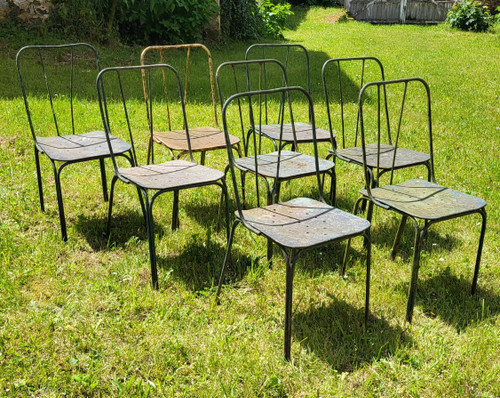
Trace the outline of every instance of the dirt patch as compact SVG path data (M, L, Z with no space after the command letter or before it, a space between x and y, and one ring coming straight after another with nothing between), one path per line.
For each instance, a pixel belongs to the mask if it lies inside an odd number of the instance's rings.
M334 14L330 15L325 18L325 22L332 24L343 21L347 19L347 15L345 11L338 11Z
M6 149L10 147L14 146L17 137L1 137L0 135L0 148L2 149Z

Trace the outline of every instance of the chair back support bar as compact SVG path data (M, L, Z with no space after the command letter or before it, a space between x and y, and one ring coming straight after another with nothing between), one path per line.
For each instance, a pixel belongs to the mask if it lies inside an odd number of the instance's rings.
M41 132L35 122L29 103L29 98L42 95L48 97L54 128L54 132L58 135L76 133L75 122L74 100L76 96L91 95L95 93L82 93L78 91L76 79L82 75L80 71L94 70L93 80L101 68L97 51L92 45L85 43L73 43L58 45L36 45L26 46L20 49L15 58L29 124L33 138L36 142ZM59 115L62 114L60 102L69 100L69 112L71 116L71 125L69 129L61 126ZM35 58L40 66L37 71L29 70L27 66L23 74L23 70L29 58ZM66 81L70 87L62 86Z
M380 174L381 170L380 165L383 152L383 138L381 129L382 119L381 110L382 102L387 105L387 94L386 90L391 89L391 92L399 89L401 100L399 107L394 117L397 119L393 144L394 148L391 155L392 166L390 170L390 184L392 184L396 167L396 160L400 147L399 145L402 138L406 138L415 133L415 128L412 124L403 126L404 117L413 109L407 104L409 96L409 87L413 88L415 92L418 85L424 88L425 96L425 114L422 114L422 118L425 119L426 126L418 126L427 129L428 148L426 148L427 152L430 157L429 167L430 181L435 182L433 154L433 149L430 90L428 85L422 78L406 78L400 79L365 83L359 94L359 104L360 126L364 172L366 179L366 187L368 191L368 195L373 199L371 195L371 188L378 185L378 181L374 181ZM369 141L367 138L367 118L366 111L369 95L374 89L376 92L375 97L376 117L369 118L372 120L376 119L376 168L367 167L367 145ZM386 111L384 116L388 117L389 113ZM414 124L418 121L412 121Z
M100 107L106 134L117 136L129 142L132 147L134 166L140 166L149 163L144 157L138 158L139 148L146 145L138 139L139 134L147 131L146 143L148 146L154 131L164 124L172 125L170 116L165 122L165 114L164 109L174 103L181 104L178 112L177 123L184 128L189 148L189 160L194 161L190 147L190 139L180 77L176 70L171 66L166 64L156 64L154 65L130 66L106 68L99 73L97 80L98 97L100 102ZM176 96L163 97L165 80L169 82L170 88L176 88ZM137 113L143 105L146 109L146 119L139 124L138 119L131 116ZM135 72L141 74L142 87L131 86L130 82ZM114 155L113 150L108 140L116 175L120 178L120 171ZM122 111L118 112L120 107Z

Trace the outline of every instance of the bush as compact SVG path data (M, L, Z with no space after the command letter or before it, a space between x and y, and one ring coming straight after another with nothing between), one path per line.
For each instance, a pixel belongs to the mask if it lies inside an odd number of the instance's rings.
M278 3L274 4L271 0L262 0L260 5L258 7L261 18L263 23L261 31L262 36L271 38L282 37L281 31L286 27L286 18L290 15L294 15L291 10L291 6L288 2Z
M108 38L108 18L111 0L52 0L53 5L50 14L47 28L52 31L61 33L68 37L93 41L102 42Z
M289 0L292 5L305 6L309 7L310 6L319 6L326 7L339 6L341 5L340 0Z
M273 38L282 37L281 32L284 28L286 24L286 17L293 14L291 10L291 6L287 1L271 0L261 0L259 5L256 0L221 0L221 24L223 35L237 40L248 39L256 39L260 37L264 37Z
M471 0L463 0L454 6L449 12L447 16L447 21L451 26L465 31L482 32L488 31L494 23L494 19L490 13L487 6L483 5L477 1Z
M119 32L122 41L144 44L169 43L183 43L201 40L203 29L217 10L216 1L210 0L120 0L116 18Z

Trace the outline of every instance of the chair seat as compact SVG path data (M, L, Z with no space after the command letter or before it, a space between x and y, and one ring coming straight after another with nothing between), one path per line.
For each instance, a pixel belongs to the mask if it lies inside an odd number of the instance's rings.
M105 132L101 131L94 131L83 134L45 137L37 137L36 144L38 150L44 153L51 159L57 161L82 161L100 158L110 156L110 154ZM121 154L131 149L129 144L121 140L111 136L112 147L115 154Z
M119 169L119 174L124 178L140 187L145 189L164 190L184 189L192 187L208 185L221 179L225 176L222 171L199 165L195 163L183 160L173 160L164 163Z
M456 217L469 213L477 211L486 206L486 202L482 199L454 190L450 189L434 183L419 179L414 179L395 185L390 185L372 189L371 191L373 198L380 202L389 206L395 210L416 218L428 220L436 220ZM364 197L369 198L366 189L360 190L360 192Z
M298 143L303 142L313 142L312 126L306 123L296 122L295 124L296 139ZM280 141L280 134L281 124L268 124L266 125L259 126L258 131L270 138L276 141ZM282 142L294 142L293 130L291 124L284 124L283 129ZM320 128L316 127L316 141L331 141L331 136L329 132Z
M226 148L226 143L224 133L219 129L211 127L198 127L200 128L189 129L190 138L192 151L205 151ZM185 151L189 151L185 130L174 130L176 131L162 132L153 132L153 138L156 142L164 145L172 150ZM239 143L240 139L231 135L229 135L231 146L233 146Z
M301 176L313 175L316 172L314 156L307 155L291 151L281 151L281 159L279 171L279 178L284 179L292 179ZM258 171L259 174L268 178L275 178L277 174L278 152L271 152L273 153L257 155ZM249 171L255 173L255 156L242 158L235 158L235 164L239 169ZM334 163L324 159L318 159L319 163L319 172L323 173L334 168Z
M358 235L370 227L370 222L365 219L356 216L313 199L299 197L286 202L271 205L242 211L247 227L279 244L284 247L296 249L301 249L318 246L340 239L344 239Z
M396 153L394 169L423 164L431 159L429 154L398 147ZM351 162L362 165L363 161L362 147L360 145L359 147L355 147L336 150L336 156L345 161ZM388 170L393 167L394 149L394 145L384 144L380 144L380 156L378 168ZM377 159L378 147L376 143L366 145L366 159L368 167L373 168L377 168Z

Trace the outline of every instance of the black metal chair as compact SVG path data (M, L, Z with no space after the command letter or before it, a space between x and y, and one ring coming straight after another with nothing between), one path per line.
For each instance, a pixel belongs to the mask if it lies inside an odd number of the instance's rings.
M412 219L415 230L415 238L412 271L409 288L406 316L407 321L411 323L415 299L421 248L430 226L438 222L476 213L482 216L482 225L472 285L471 294L475 294L486 225L486 202L482 199L436 184L434 172L430 90L427 83L421 78L410 78L396 80L366 83L359 94L360 125L360 137L362 148L362 156L367 188L360 191L362 195L356 204L355 214L360 201L369 200L368 214L371 218L371 208L376 205L384 209L399 213L402 217L394 242L391 255L395 257L405 224L408 218ZM394 184L380 186L378 178L381 165L373 168L371 161L376 161L377 165L382 164L382 158L387 155L381 143L380 120L380 112L368 103L369 94L375 91L376 102L375 107L380 107L380 90L398 90L401 95L401 108L397 115L397 124L394 148L390 162L393 166L389 169L392 181L399 149L398 144L406 133L413 136L419 131L415 125L417 121L416 112L420 98L425 98L419 103L424 111L421 119L426 125L428 146L430 182L423 179L410 179ZM366 138L368 119L375 119L379 127L377 144L369 145ZM368 115L370 109L379 116ZM406 104L411 101L412 105Z
M224 172L194 163L191 149L189 131L184 104L181 84L179 76L173 67L163 64L154 65L105 68L98 74L97 83L101 113L115 172L111 185L107 230L108 236L110 232L114 187L118 180L128 184L132 184L137 188L148 233L150 259L153 287L158 288L158 282L153 215L152 211L155 200L163 193L172 192L176 195L182 190L210 185L216 185L221 188L226 206L227 235L229 231L229 225L227 192ZM169 89L170 113L176 112L177 116L171 118L184 128L189 160L178 159L162 162L152 163L148 162L148 149L154 132L168 124L165 108L167 107L164 91L165 81L170 85ZM112 133L126 137L131 144L134 163L134 167L124 167L119 163L111 146ZM174 202L172 226L177 226L178 220L177 198ZM146 83L144 96L143 75Z
M289 91L278 97L270 98L266 90L289 85L286 70L282 63L273 59L257 60L234 61L222 63L217 69L216 76L220 100L222 104L230 95L241 92L254 91L262 91L260 95L252 99L254 105L248 108L254 113L253 118L257 122L251 125L245 124L243 98L238 100L238 117L241 129L240 134L244 149L245 157L237 161L238 166L242 173L251 172L266 178L275 179L272 188L267 187L268 197L268 204L278 200L281 182L314 174L314 167L310 157L300 154L299 141L300 133L306 130L312 135L311 125L296 120L303 119L312 120L309 111L306 116L297 117L300 112L294 110ZM259 172L250 164L254 161L249 154L251 145L257 153L269 152L258 133L256 138L254 132L263 130L264 126L266 131L273 132L272 139L274 154L267 153L266 157L273 156L290 142L294 143L292 150L279 152L285 155L280 159L282 170L277 180L275 177L275 170L271 168L265 168L261 166ZM332 176L333 163L320 159L320 173ZM315 127L315 134L310 136L310 143L319 141L311 139L320 131L329 135L330 142L335 139L327 132ZM267 124L271 118L279 122L274 124ZM264 157L258 160L269 162ZM278 147L278 141L282 147Z
M271 154L259 154L257 150L245 158L235 159L230 148L229 133L240 129L241 122L233 116L240 114L240 101L246 101L251 105L248 114L251 127L257 127L259 121L258 117L259 97L265 95L278 97L277 102L289 94L299 101L306 104L311 118L313 137L316 131L311 97L305 89L298 87L285 87L270 90L238 93L230 97L223 106L222 117L227 143L229 161L237 206L236 217L231 230L224 262L216 296L220 294L225 272L231 257L231 248L235 230L240 223L252 232L276 244L281 250L286 262L286 281L284 354L286 359L290 361L292 312L292 288L295 264L300 254L309 249L360 235L364 236L367 242L367 274L366 279L365 324L368 316L369 305L370 255L370 223L366 220L340 210L325 203L322 193L322 182L321 173L323 160L318 158L317 143L313 138L314 155L306 158L301 154L283 150L281 139L285 131L284 122L280 123L277 150ZM275 181L280 181L288 171L287 161L293 162L300 158L304 158L318 192L319 200L302 197L296 197L285 202L276 202L245 209L240 195L241 187L236 178L236 170L247 170L272 176ZM348 259L347 249L344 256L344 263ZM257 145L255 135L252 144Z
M201 97L204 101L210 99L212 103L214 122L208 126L195 126L191 121L190 138L191 152L201 152L200 164L204 165L206 152L225 148L224 134L219 127L214 79L211 53L205 45L198 43L190 44L168 45L159 45L146 47L141 54L141 65L156 63L167 63L174 66L173 61L180 61L176 63L184 69L184 103L189 118L189 108L188 97ZM170 122L167 131L155 131L153 137L154 141L165 146L170 152L173 160L188 154L189 150L184 129L173 130ZM198 83L195 87L190 82L190 75L202 72L206 78L205 82L209 84L209 88L201 87ZM232 147L241 155L239 139L231 136ZM154 160L154 153L151 145L151 155ZM170 116L168 107L166 115ZM198 76L197 83L201 81ZM195 98L198 102L201 98ZM178 153L176 158L174 151ZM167 96L168 91L164 91Z
M282 63L285 69L286 73L283 77L281 84L274 87L286 86L289 83L296 86L303 86L311 95L310 67L309 54L307 50L303 45L295 43L257 43L248 47L245 53L245 60L264 59L275 59ZM297 143L311 143L313 138L310 120L307 122L284 124L284 137L282 141L283 145L291 145L292 151L297 149ZM273 118L268 118L267 114L264 122L255 133L261 134L276 143L279 138L279 133L276 128L276 124L272 123ZM321 128L316 128L316 142L330 142L334 146L335 135ZM274 88L266 81L266 75L264 72L262 89ZM295 77L293 81L288 81L286 75ZM264 63L263 67L265 71L266 66ZM279 119L275 123L280 124Z
M322 68L322 77L329 128L332 133L337 132L337 139L331 152L334 162L338 159L361 166L363 164L359 130L359 119L358 99L360 90L365 82L385 80L383 64L376 58L372 57L331 58L325 62ZM377 157L378 146L374 142L366 145L367 165L371 171L378 169L377 181L387 171L422 165L427 166L429 182L431 177L430 170L431 166L429 154L399 147L395 153L395 145L392 138L389 120L389 112L385 86L383 86L383 100L379 105L383 109L385 134L380 143L380 158ZM333 108L337 108L339 112L334 114ZM336 195L336 186L333 191ZM336 169L333 173L336 177Z
M90 98L95 98L95 79L100 69L98 53L94 47L84 42L60 45L34 45L21 48L15 58L29 124L34 143L34 151L41 211L45 211L43 188L39 155L44 153L51 162L54 174L62 239L67 241L67 230L61 186L61 172L67 165L92 160L99 160L104 200L108 201L108 195L104 161L110 154L104 131L97 129L85 129L86 119L92 116L87 110ZM112 148L116 155L129 156L130 145L111 136ZM46 110L39 101L48 102L49 106Z
M218 67L216 77L221 103L230 96L224 96L223 90L232 94L256 89L260 94L252 97L252 101L248 103L248 107L243 103L246 97L238 97L236 104L238 112L234 116L238 122L239 132L244 148L245 156L236 160L235 165L242 175L242 201L246 201L245 189L246 173L254 174L256 181L260 177L265 184L267 195L267 204L275 203L279 201L280 190L283 182L314 175L316 171L314 156L304 154L298 151L297 133L304 124L297 121L295 115L301 113L291 97L294 92L284 91L278 97L274 92L268 93L267 88L280 88L283 81L287 84L286 68L278 61L270 59L225 62ZM261 130L262 126L266 124L269 116L280 122L266 127L275 131L277 140L262 142L262 135L253 133ZM323 159L318 160L320 174L332 176L333 162ZM295 151L283 150L284 146L291 140L295 142ZM268 260L272 259L272 245L270 240L268 251ZM312 121L312 116L308 109L305 117L302 112L302 117ZM257 190L257 202L260 206L260 190ZM273 149L265 143L273 142ZM319 129L315 128L313 138ZM274 181L270 187L268 180Z

